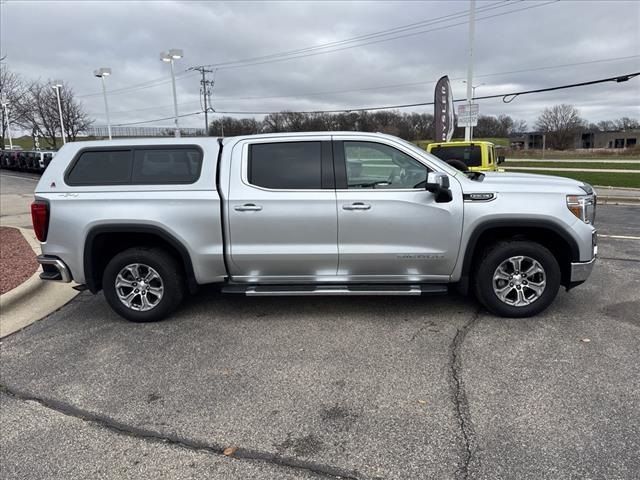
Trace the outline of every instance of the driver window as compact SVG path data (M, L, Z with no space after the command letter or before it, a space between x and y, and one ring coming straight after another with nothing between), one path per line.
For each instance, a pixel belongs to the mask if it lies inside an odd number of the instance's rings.
M428 170L425 166L406 154L392 147L382 144L367 142L344 141L344 147L348 189L370 188L381 189L406 189L421 188L426 183Z

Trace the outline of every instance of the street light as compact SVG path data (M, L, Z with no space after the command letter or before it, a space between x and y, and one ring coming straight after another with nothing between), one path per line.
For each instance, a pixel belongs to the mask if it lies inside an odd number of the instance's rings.
M57 80L53 82L52 87L56 90L56 94L58 106L60 120L60 124L63 143L63 145L66 144L66 139L62 112L61 101L60 89L62 88L63 84L61 80Z
M480 84L473 86L472 84L472 99L475 99L475 89L481 86L486 85L486 83L480 83ZM468 82L465 80L461 80L463 81L461 82L466 84Z
M470 98L469 99L469 108L471 111L472 100L475 99L475 89L481 86L486 85L485 83L481 83L477 85L474 85L476 86L471 85L472 94ZM470 126L469 135L469 140L470 142L473 138L473 126ZM462 84L463 83L467 84L467 80L462 80Z
M10 149L13 150L13 146L10 127L10 123L8 105L8 101L7 97L3 94L0 98L0 104L3 110L7 126L7 131ZM4 148L4 145L0 145L0 148Z
M175 128L175 137L180 137L180 132L179 128L178 115L177 98L175 80L174 61L183 57L183 50L179 49L171 49L167 52L161 52L160 59L164 62L170 63L171 69L172 86L173 92L174 108L174 112L175 120L174 118Z
M105 108L106 116L108 131L109 140L112 140L112 134L109 113L107 98L106 88L105 81L105 77L111 75L111 68L102 67L94 71L94 76L100 78L101 80L104 99Z

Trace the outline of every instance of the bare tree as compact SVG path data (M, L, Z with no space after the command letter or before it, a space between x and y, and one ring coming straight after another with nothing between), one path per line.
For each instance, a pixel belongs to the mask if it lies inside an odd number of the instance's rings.
M584 125L584 121L580 118L578 110L572 105L564 104L560 104L552 107L544 109L537 121L536 125L538 129L546 134L548 146L553 149L564 150L572 147L573 143L574 135L579 128Z
M640 128L640 123L638 120L627 117L622 117L614 122L617 129L620 130L629 130L636 129Z
M94 122L84 110L84 105L76 99L73 89L65 83L61 91L61 104L66 136L69 141L75 141L79 133L85 131Z
M19 124L25 128L42 137L50 147L56 149L60 138L60 115L55 91L51 86L51 82L34 81L29 85L22 100L18 105L20 116ZM91 125L92 121L85 112L82 104L75 98L73 89L65 83L60 89L60 99L62 114L65 130L65 134L69 141L74 141L80 132L84 131Z
M0 65L0 98L2 102L6 102L7 106L6 110L0 107L0 122L1 140L0 147L5 146L5 138L8 138L9 122L13 124L19 124L20 118L20 109L16 107L22 101L25 94L25 85L21 76L16 73L11 71L6 65ZM6 114L8 112L8 119Z
M510 133L513 135L517 135L526 133L528 129L527 121L523 120L515 120Z

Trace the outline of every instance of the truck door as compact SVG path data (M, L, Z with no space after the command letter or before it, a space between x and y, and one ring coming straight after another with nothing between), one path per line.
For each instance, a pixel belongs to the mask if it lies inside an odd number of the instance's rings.
M454 268L460 242L463 216L463 204L461 188L457 181L451 178L452 202L436 203L434 194L425 190L424 186L429 168L401 148L376 141L334 141L338 216L339 276L346 276L352 281L410 282L415 281L447 281Z
M242 141L233 146L226 216L228 223L228 267L233 280L243 282L281 283L330 281L335 279L338 261L336 197L334 185L331 137L327 136L256 139Z

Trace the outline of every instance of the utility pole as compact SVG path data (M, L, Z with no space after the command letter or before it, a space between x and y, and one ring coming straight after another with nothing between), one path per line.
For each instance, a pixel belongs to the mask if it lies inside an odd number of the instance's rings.
M208 136L209 134L209 129L208 114L211 107L208 104L208 99L215 82L214 80L206 80L206 73L214 73L214 71L207 69L202 66L197 67L192 67L188 69L198 71L202 74L202 78L200 81L201 87L200 91L203 97L203 108L205 116L205 135Z
M471 112L472 98L473 65L473 49L475 25L475 0L470 0L469 21L469 33L468 66L466 86L467 86L466 94L469 111L469 113ZM468 124L465 128L465 141L470 142L471 140L471 128Z

